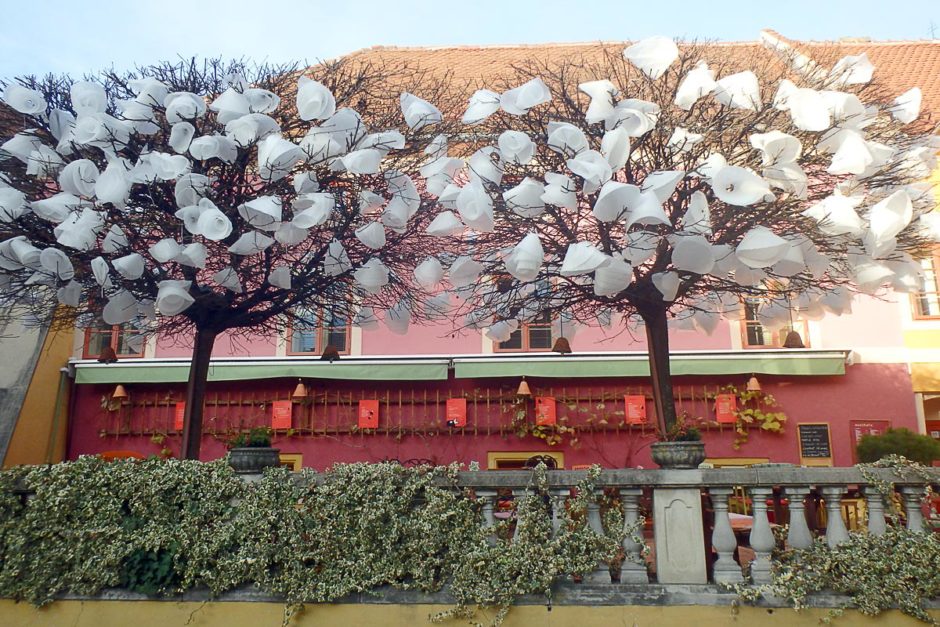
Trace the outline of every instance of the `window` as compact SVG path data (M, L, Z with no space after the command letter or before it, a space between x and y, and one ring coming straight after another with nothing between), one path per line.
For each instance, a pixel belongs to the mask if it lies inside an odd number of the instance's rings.
M558 469L564 469L564 454L559 452L530 451L532 452L488 452L487 457L487 468L491 470L528 470L535 467L541 461L551 468ZM554 464L548 463L547 458L551 459Z
M131 347L131 338L140 335L141 331L128 324L110 326L90 327L85 329L83 353L83 358L88 359L98 358L106 347L111 347L118 358L136 358L143 357L143 348L136 350Z
M321 355L327 347L332 345L338 353L348 355L350 351L349 341L350 333L350 325L344 311L330 307L325 307L318 310L306 310L294 311L299 319L295 320L289 330L289 355Z
M940 318L940 272L940 248L928 258L921 260L923 275L918 291L912 295L913 312L914 318L921 319Z
M808 326L806 320L793 320L792 324L787 324L775 331L767 329L761 325L757 313L762 302L761 298L745 298L744 303L745 316L742 322L742 344L744 348L782 348L789 331L794 330L799 333L805 347L809 347L809 339Z
M504 342L497 343L496 350L500 352L513 352L546 351L551 349L553 344L551 317L549 313L541 313L530 322L521 323L519 328Z

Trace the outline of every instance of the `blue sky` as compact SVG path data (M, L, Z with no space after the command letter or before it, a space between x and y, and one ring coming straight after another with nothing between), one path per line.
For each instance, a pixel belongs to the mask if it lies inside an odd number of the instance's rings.
M169 0L1 0L0 9L0 78L31 73L66 72L77 75L113 66L120 69L183 56L241 56L273 62L329 58L374 45L429 46L477 44L636 40L650 35L728 40L754 40L762 28L772 28L795 39L831 39L847 36L869 36L876 39L915 39L940 38L940 0L782 0L647 0L545 0L539 1L497 0L432 1L422 0Z

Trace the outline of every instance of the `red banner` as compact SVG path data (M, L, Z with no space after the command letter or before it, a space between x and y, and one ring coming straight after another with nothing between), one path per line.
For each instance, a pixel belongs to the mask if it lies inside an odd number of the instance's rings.
M454 427L461 428L466 426L467 422L467 402L465 398L449 398L446 403L446 419L448 427Z
M293 405L290 400L280 400L272 402L272 418L271 427L276 430L280 429L287 430L292 428L292 411Z
M379 422L379 400L360 400L359 404L358 427L361 429L374 429L378 428Z
M184 427L184 419L186 404L185 402L178 402L175 404L174 419L174 430L178 431L182 431Z
M736 423L736 398L734 394L717 394L715 400L715 405L716 419L718 423Z
M642 425L647 423L646 404L646 398L642 395L624 395L625 407L625 424L630 425Z
M536 425L545 426L555 425L557 421L556 414L556 402L554 397L536 397Z

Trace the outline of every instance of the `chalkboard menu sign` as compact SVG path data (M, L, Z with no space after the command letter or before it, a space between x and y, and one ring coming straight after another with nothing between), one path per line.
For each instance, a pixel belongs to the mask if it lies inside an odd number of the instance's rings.
M798 425L800 453L801 458L811 458L815 459L828 458L832 458L831 443L829 427L828 423L804 423Z

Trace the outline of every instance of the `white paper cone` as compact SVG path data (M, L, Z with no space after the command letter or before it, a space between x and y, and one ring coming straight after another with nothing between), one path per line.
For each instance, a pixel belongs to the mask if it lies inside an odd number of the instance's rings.
M531 282L537 277L542 265L544 257L544 251L537 233L528 233L512 250L506 258L505 262L507 270L512 276L522 282Z
M629 286L633 279L633 269L631 265L624 260L614 257L607 266L598 268L594 273L594 292L596 296L613 296L620 293Z
M139 279L143 274L145 270L145 264L144 259L139 253L133 253L128 255L118 258L112 260L112 265L117 272L126 279L133 280Z
M378 250L385 246L386 242L386 236L384 226L379 222L371 222L356 229L355 236L367 247L373 250Z
M465 287L477 281L483 270L483 266L468 256L460 256L452 264L449 270L449 280L452 286L456 288Z
M389 283L389 271L382 261L377 258L370 258L365 264L354 272L354 277L357 283L367 292L372 294L376 294L380 293L383 287Z
M200 243L191 243L184 247L178 256L173 259L180 264L201 269L205 268L207 260L207 251L205 246Z
M469 101L468 107L464 113L461 120L463 124L476 124L482 122L499 109L500 103L500 95L490 90L483 89L475 91Z
M678 47L674 41L666 37L655 36L647 38L626 48L623 53L624 57L642 72L654 80L662 76L668 68L679 56Z
M790 243L777 235L767 228L762 226L756 226L749 230L735 249L735 255L740 262L752 268L765 268L771 266L784 257L790 247Z
M486 337L494 342L499 343L504 342L509 340L513 332L517 330L519 326L519 322L516 320L505 320L494 323L486 332Z
M611 258L600 251L592 244L588 242L577 242L569 245L559 273L563 276L575 276L590 273L601 267L610 263Z
M463 231L465 227L453 212L449 211L444 211L435 217L425 231L430 235L440 237L450 236L458 234Z
M740 206L749 206L761 202L765 202L774 197L766 181L757 175L743 168L735 166L727 166L718 170L712 178L711 184L714 193L721 201L731 205Z
M670 302L675 300L680 284L680 276L675 272L670 271L666 272L653 274L651 278L652 283L662 295L664 301Z
M439 260L435 257L428 257L414 269L414 277L420 286L429 291L435 289L443 278L444 274L443 268Z
M243 288L237 273L233 267L226 267L221 270L213 274L213 281L217 284L234 293L243 293Z
M261 233L253 231L242 234L235 243L228 248L229 252L237 255L248 256L260 253L273 244L275 240Z
M281 198L274 196L261 196L239 206L238 211L239 215L250 225L255 228L268 231L276 231L282 219L282 209Z
M712 271L715 261L711 246L707 239L699 234L690 236L677 236L673 238L672 264L677 269L695 274L704 275Z
M47 272L54 275L59 279L65 281L71 280L74 276L74 268L72 263L68 256L61 250L54 248L47 248L41 251L39 260L42 268Z
M166 263L174 259L182 250L177 241L171 238L165 238L152 245L149 249L149 253L154 259L160 263Z

